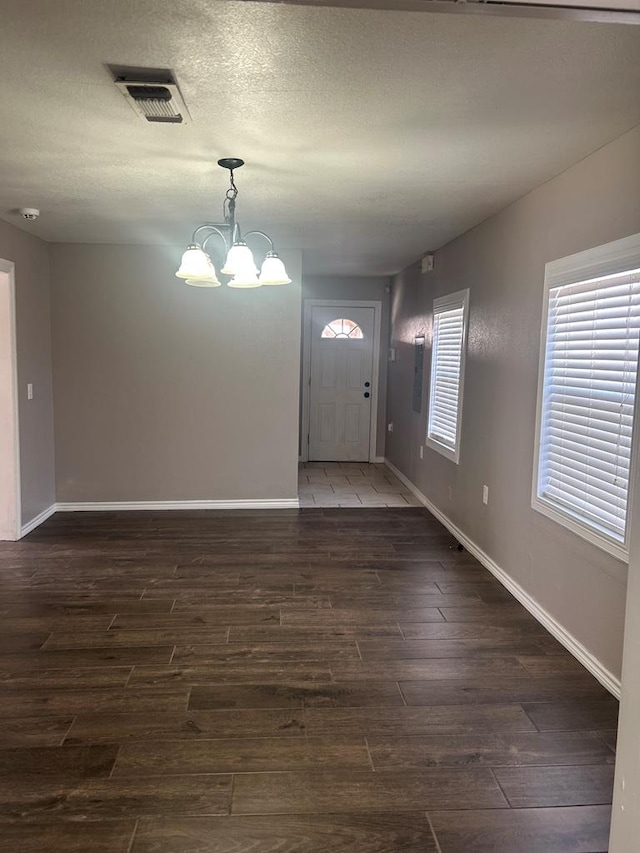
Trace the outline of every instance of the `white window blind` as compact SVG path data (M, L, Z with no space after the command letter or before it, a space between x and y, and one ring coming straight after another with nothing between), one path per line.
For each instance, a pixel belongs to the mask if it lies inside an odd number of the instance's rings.
M458 461L464 358L468 305L468 289L434 301L432 357L427 437L429 443L453 460Z
M626 543L626 525L640 333L640 268L549 287L540 418L537 498L572 517L580 524L621 545Z

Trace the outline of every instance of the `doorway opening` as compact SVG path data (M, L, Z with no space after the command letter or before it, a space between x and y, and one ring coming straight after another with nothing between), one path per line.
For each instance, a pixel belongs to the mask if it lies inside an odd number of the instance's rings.
M18 401L15 306L14 266L12 262L0 259L0 540L16 540L20 538L21 523L20 510L19 453L18 436Z
M377 301L304 300L302 400L301 457L302 462L374 463L376 459L381 309L381 303Z

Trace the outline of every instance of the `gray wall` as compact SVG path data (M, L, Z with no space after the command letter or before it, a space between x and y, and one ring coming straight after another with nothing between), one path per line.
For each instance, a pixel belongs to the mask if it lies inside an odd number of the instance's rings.
M382 302L381 323L381 336L379 374L379 390L377 414L377 430L376 453L381 457L385 454L387 375L387 355L390 319L390 295L387 291L391 282L390 278L373 276L333 277L307 276L303 277L303 299L326 299L364 301L378 301Z
M16 324L18 371L20 462L22 525L27 523L54 503L55 498L52 377L51 362L49 260L48 245L39 239L0 220L0 258L15 262ZM34 396L31 401L27 400L27 382L34 385Z
M640 232L640 127L621 137L451 243L436 254L436 272L421 277L418 263L406 269L394 282L392 306L392 345L398 348L399 361L389 365L388 420L394 421L394 433L387 437L387 457L411 479L425 495L570 632L615 675L620 675L627 566L530 508L539 347L545 262ZM430 334L433 297L469 287L470 291L470 323L464 401L460 466L426 447L421 461L417 454L426 432L427 389L421 416L411 412L412 336L426 326ZM489 506L482 506L482 484L490 486ZM424 383L428 386L428 363Z
M53 349L55 408L57 498L60 502L296 498L297 472L301 253L282 253L294 283L288 286L248 290L190 288L174 276L182 247L59 244L51 245Z

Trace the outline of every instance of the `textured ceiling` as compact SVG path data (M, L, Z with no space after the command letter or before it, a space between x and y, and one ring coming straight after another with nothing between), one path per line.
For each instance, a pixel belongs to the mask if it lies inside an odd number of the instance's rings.
M322 274L388 274L439 246L640 122L640 27L556 21L194 0L2 0L0 14L0 216L49 240L147 243L186 242L195 223L218 219L227 176L214 162L222 155L242 156L248 163L238 174L238 217L244 229L259 228L270 232L282 247L303 248L306 270ZM113 84L105 63L173 68L194 121L185 126L143 124ZM40 221L28 225L10 211L23 205L42 208Z

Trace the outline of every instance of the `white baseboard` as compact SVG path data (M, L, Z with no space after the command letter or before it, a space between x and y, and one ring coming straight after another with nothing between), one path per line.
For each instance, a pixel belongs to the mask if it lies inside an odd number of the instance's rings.
M25 536L40 525L56 512L57 506L53 504L28 522L21 526L20 534L21 538Z
M570 633L500 566L465 534L440 510L389 460L385 458L385 464L416 497L483 566L496 577L511 594L613 695L619 699L621 694L621 680L613 674L581 643Z
M33 531L56 512L73 511L86 511L173 510L184 510L203 509L207 510L268 509L299 509L299 499L294 499L233 500L179 501L116 502L62 502L53 504L21 527L20 534L21 538Z
M385 463L385 460L386 461L384 456L376 456L373 458L373 462L378 464ZM298 458L299 463L302 463L304 460L302 455L301 454Z
M120 511L153 510L163 511L168 510L232 510L247 509L251 510L260 509L299 509L299 502L297 498L289 499L231 500L194 500L172 501L88 502L58 502L55 509L61 512Z

